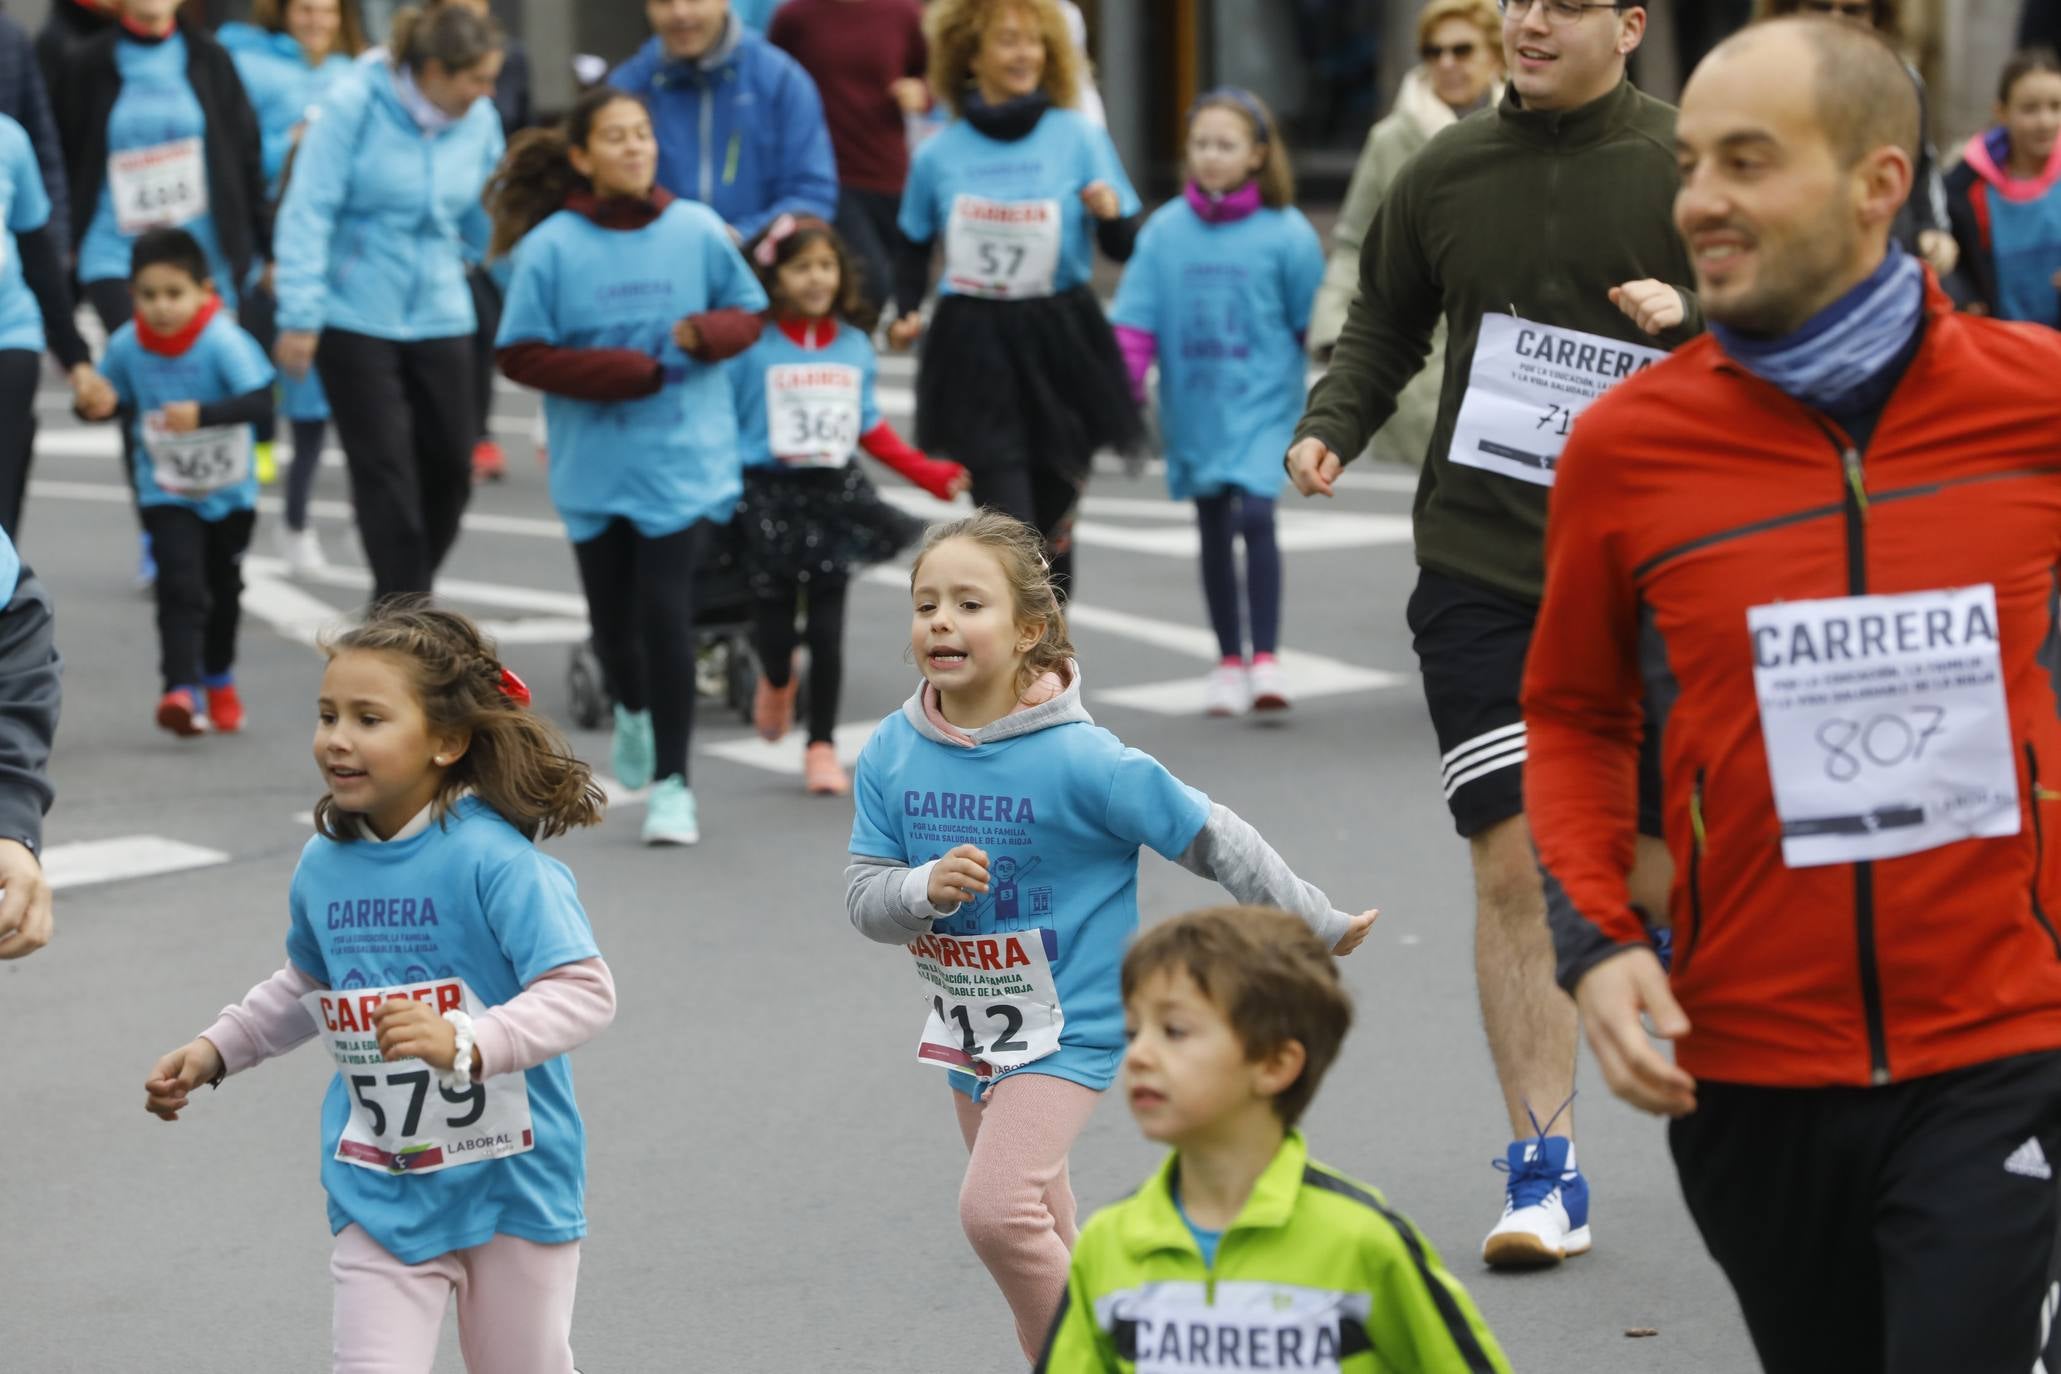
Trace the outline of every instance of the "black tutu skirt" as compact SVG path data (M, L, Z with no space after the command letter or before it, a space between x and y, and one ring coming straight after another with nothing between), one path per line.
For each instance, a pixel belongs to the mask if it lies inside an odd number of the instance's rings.
M744 494L733 524L740 533L748 582L755 595L769 596L816 576L833 576L888 559L914 544L925 533L926 523L885 502L855 462L842 468L787 469L747 468L744 473Z
M999 301L955 295L941 297L925 335L917 380L917 444L927 453L956 460L974 472L1026 462L1054 465L1071 478L1085 480L1094 452L1105 448L1134 453L1143 446L1144 429L1112 329L1092 290L1084 286L1049 297L1018 301Z

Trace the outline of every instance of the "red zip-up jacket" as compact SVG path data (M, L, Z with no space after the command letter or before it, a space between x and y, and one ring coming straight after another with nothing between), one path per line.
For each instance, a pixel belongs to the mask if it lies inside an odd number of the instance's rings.
M1698 1078L1772 1086L1879 1085L2061 1045L2061 834L2061 715L2057 715L2056 599L2061 567L2061 333L1958 315L1928 273L1925 334L1864 452L1829 419L1740 368L1707 335L1604 395L1578 421L1564 455L1548 512L1546 590L1525 677L1527 811L1544 871L1561 981L1570 991L1597 962L1645 941L1625 887L1636 835L1636 759L1645 693L1661 730L1666 843L1675 860L1673 989L1692 1024L1676 1060ZM2002 838L1963 838L1900 857L1788 867L1756 685L1751 609L1807 600L1979 588L1994 587L2004 709L2010 757L1993 775L2016 775L2018 831ZM1845 779L1858 767L1843 724L1782 762ZM1842 641L1818 652L1869 672L1867 645ZM1872 740L1890 763L1908 748L1892 723ZM1872 834L1882 815L1843 818Z

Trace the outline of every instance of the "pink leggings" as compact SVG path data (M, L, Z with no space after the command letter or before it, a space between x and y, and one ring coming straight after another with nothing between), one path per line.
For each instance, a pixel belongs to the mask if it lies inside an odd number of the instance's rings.
M980 1105L955 1090L952 1094L960 1128L971 1155L958 1203L963 1229L1011 1308L1019 1344L1028 1359L1035 1363L1066 1289L1071 1249L1077 1237L1076 1206L1068 1178L1067 1155L1101 1096L1093 1089L1048 1075L1021 1072L997 1083Z
M579 1259L579 1242L546 1245L502 1234L477 1247L446 1253L414 1266L401 1263L354 1223L337 1235L331 1265L335 1288L333 1336L333 1374L427 1374L433 1366L446 1307L455 1292L462 1356L471 1374L573 1374L569 1335Z

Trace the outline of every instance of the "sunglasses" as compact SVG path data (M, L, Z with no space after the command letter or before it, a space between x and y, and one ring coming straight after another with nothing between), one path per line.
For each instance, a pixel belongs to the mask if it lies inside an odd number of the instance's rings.
M1420 48L1420 57L1426 64L1435 64L1448 55L1457 61L1465 62L1473 57L1478 49L1478 44L1471 42L1463 42L1447 46L1427 44Z

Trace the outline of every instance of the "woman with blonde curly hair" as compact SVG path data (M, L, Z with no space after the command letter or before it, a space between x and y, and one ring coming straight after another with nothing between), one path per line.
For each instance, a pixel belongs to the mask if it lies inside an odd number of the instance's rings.
M1093 241L1119 263L1130 256L1141 206L1107 134L1077 111L1081 61L1055 0L937 0L928 17L931 88L954 118L915 155L902 201L896 295L906 309L925 296L933 247L943 247L944 268L917 379L917 442L925 451L954 459L970 469L974 501L1029 523L1044 536L1055 581L1071 588L1071 524L1097 449L1134 447L1142 430L1117 343L1090 285ZM893 329L898 342L913 339L923 325L911 309Z

